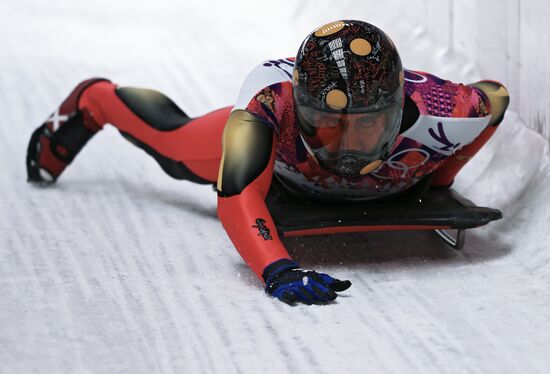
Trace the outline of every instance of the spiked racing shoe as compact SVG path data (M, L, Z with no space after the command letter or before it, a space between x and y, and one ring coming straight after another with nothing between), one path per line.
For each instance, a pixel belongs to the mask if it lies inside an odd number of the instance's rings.
M84 146L101 128L94 120L89 112L78 108L79 98L86 88L99 81L105 81L105 79L90 79L79 84L53 114L39 127L33 132L28 146L26 162L28 181L43 184L47 184L55 182L64 169L69 165Z

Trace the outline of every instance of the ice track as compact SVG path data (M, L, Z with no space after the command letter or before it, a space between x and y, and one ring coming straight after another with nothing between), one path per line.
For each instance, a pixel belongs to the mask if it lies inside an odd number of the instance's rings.
M145 153L126 142L111 127L96 136L53 188L37 188L27 184L23 161L29 136L80 80L101 75L121 84L154 88L167 94L192 116L232 103L248 70L265 58L292 56L303 37L318 24L340 17L362 18L350 1L343 1L341 10L330 9L327 2L305 2L283 8L251 1L237 3L206 1L191 6L182 2L80 1L37 2L4 0L0 5L0 100L2 111L0 138L0 373L284 373L288 372L365 373L550 373L550 227L548 141L522 125L511 112L494 138L458 179L456 187L477 203L502 209L506 218L483 229L469 231L464 252L454 252L429 233L382 233L311 237L286 240L290 252L303 266L323 270L354 283L333 305L289 307L265 295L260 284L235 251L216 217L216 197L210 187L172 180ZM405 65L424 64L431 45L426 35L409 35L406 24L395 30L400 48L407 51ZM466 80L479 78L475 70L447 64ZM433 58L425 69L436 71L444 61ZM277 30L281 19L289 19L289 25ZM380 16L379 25L392 21Z

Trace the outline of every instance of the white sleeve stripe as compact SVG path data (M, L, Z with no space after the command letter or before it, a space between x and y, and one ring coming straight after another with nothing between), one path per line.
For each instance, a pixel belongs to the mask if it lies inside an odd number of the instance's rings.
M245 109L256 94L263 89L274 84L287 81L290 81L290 77L292 76L293 62L286 59L282 60L267 60L258 65L249 73L242 86L236 102L232 110ZM277 62L282 62L278 64Z
M409 138L418 142L441 154L449 156L453 154L464 146L469 144L474 141L487 126L491 117L490 115L483 117L476 117L454 118L429 116L421 115L418 120L411 128L404 132L401 136Z

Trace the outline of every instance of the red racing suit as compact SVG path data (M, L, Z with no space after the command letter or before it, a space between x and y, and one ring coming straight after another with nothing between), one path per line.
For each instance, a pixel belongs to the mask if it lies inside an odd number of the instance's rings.
M124 137L153 156L165 171L174 178L190 180L194 182L216 184L218 193L218 215L231 240L245 261L260 278L265 267L275 261L290 257L279 237L265 200L274 176L284 185L307 196L322 199L350 201L375 199L405 191L430 174L434 186L449 186L460 169L488 140L502 119L508 102L507 90L497 82L484 81L468 85L456 84L427 73L407 70L404 76L405 95L403 117L400 133L388 159L370 173L359 178L350 179L333 175L320 167L300 136L296 122L292 82L293 59L268 60L255 68L246 79L234 107L221 109L197 118L190 118L169 99L158 91L118 86L105 79L92 79L79 84L50 118L32 134L27 155L27 168L30 181L53 182L91 137L108 124L115 126Z

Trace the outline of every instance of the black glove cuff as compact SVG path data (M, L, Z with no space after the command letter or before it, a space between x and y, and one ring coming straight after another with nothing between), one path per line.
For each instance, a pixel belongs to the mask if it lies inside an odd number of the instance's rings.
M268 287L271 283L278 275L287 270L296 269L300 266L295 262L289 259L282 259L274 262L266 266L262 274L262 277Z

